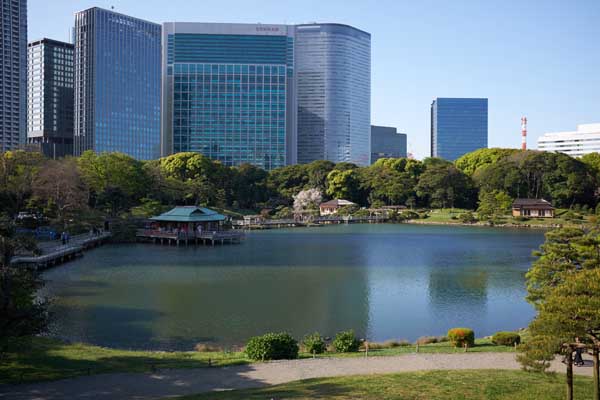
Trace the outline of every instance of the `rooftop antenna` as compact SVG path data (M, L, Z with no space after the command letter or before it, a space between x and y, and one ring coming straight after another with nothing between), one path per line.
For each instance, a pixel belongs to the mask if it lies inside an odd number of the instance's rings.
M526 117L522 117L521 122L522 143L522 150L525 151L527 150L527 122L528 122Z

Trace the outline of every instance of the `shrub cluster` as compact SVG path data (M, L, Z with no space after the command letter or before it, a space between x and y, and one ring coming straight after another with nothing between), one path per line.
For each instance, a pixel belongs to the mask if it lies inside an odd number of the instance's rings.
M520 344L521 338L519 334L515 332L498 332L492 336L492 343L499 345L508 346L512 346Z
M417 339L416 344L423 345L439 343L447 342L448 338L444 336L424 336Z
M321 354L325 352L327 347L325 341L319 333L315 333L310 335L305 336L302 343L304 347L305 351L311 354Z
M475 344L475 335L473 330L468 328L454 328L449 330L447 336L451 343L456 347L473 347Z
M333 342L333 346L336 352L340 353L355 352L359 350L360 345L360 341L356 338L353 329L348 331L344 331L337 334Z
M248 342L246 348L246 353L249 358L256 361L276 360L287 359L294 359L298 358L299 347L297 341L290 335L286 333L269 333L264 335L251 338Z
M391 349L393 348L402 347L406 347L411 346L410 342L406 340L387 340L389 341L381 342L369 342L368 344L369 350ZM363 347L365 347L364 344Z

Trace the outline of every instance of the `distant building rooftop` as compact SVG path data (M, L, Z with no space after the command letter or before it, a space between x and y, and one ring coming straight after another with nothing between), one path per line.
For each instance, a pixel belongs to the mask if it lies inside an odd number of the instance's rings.
M554 208L551 203L546 200L542 199L516 199L513 203L513 208L531 208L544 209L553 210Z

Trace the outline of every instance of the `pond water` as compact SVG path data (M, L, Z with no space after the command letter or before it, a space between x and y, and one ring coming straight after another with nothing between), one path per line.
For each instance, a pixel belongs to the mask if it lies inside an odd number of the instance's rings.
M148 244L106 246L86 253L84 257L43 273L47 283L44 293L53 299L54 321L51 328L52 335L69 340L120 348L170 350L189 350L199 341L227 345L243 343L251 336L273 331L287 331L298 337L317 331L329 337L341 330L352 329L361 337L374 341L393 339L413 340L423 335L442 335L453 326L472 327L478 337L492 334L496 331L524 328L535 314L525 299L525 274L534 258L530 255L543 241L542 231L465 227L398 225L337 225L328 227L250 232L242 245L207 247L171 247Z

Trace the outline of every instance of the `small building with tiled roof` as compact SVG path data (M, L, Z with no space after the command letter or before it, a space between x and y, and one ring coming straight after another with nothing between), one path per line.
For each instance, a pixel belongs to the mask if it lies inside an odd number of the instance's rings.
M555 214L555 209L549 201L542 199L517 199L513 202L512 209L512 213L513 217L523 217L546 218L554 218Z
M326 202L320 204L320 216L324 216L336 214L339 209L343 207L352 206L356 206L358 205L348 200L340 199L335 199L330 201Z

